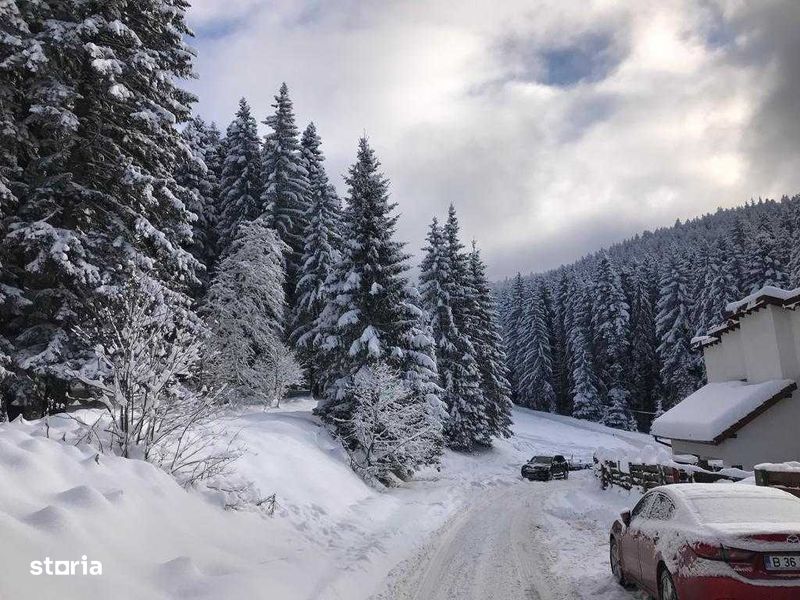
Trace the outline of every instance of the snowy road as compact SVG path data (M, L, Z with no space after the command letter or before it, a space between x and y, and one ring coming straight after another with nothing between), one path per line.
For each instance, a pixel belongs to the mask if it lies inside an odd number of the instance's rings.
M499 599L510 600L538 600L575 598L575 594L552 574L550 567L554 558L547 548L541 510L543 500L557 490L562 492L569 482L554 482L550 484L523 483L489 490L467 509L449 521L431 543L393 572L389 586L378 598L401 600L473 600Z
M449 520L418 553L392 571L385 587L373 600L554 600L584 598L611 600L630 600L639 596L620 589L611 578L607 565L607 534L598 524L598 515L592 513L593 497L588 472L574 474L571 480L545 483L520 482L487 490L466 509ZM625 498L620 498L619 505L626 505Z
M621 589L611 577L607 556L607 535L611 521L637 498L601 491L590 471L572 473L569 481L537 482L512 480L475 491L465 508L454 515L412 556L393 569L381 590L371 600L558 600L565 599L630 600L644 596ZM538 446L538 437L526 431L515 440L516 444L532 449Z

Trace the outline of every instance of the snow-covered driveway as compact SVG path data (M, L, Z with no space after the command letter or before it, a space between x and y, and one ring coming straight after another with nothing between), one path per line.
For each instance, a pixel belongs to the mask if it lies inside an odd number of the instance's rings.
M621 509L628 504L628 499L617 496L598 498L589 472L575 473L570 480L545 483L520 482L497 486L479 494L468 507L451 518L420 551L392 571L383 589L374 600L566 600L579 598L630 599L637 596L621 589L611 578L607 564L607 531L604 524L614 514L614 505ZM611 505L597 506L598 500L611 501Z

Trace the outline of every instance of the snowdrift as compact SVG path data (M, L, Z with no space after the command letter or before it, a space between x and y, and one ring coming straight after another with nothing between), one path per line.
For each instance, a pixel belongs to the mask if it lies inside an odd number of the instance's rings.
M50 418L50 440L41 422L18 421L0 426L0 564L4 565L0 586L0 598L181 598L265 597L288 598L313 597L314 578L308 577L309 566L324 573L333 557L318 546L312 535L326 515L340 514L349 506L376 494L354 476L336 449L338 445L310 420L280 414L250 413L231 422L249 451L235 466L266 494L278 491L278 514L270 519L254 513L223 511L215 496L182 489L171 477L148 463L100 454L87 445L73 446L60 441L62 431L73 425L64 419ZM30 575L30 562L48 559L78 561L83 557L102 562L102 576ZM309 535L298 534L298 522L303 523Z

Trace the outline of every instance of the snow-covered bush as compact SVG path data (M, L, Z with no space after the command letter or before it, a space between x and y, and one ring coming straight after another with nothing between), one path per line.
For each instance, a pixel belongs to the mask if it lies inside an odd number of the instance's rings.
M271 358L265 361L265 389L266 397L272 405L280 406L280 401L284 398L291 387L300 385L304 380L303 370L294 353L282 343L277 345Z
M95 348L96 368L91 372L85 369L74 373L105 406L104 414L95 422L87 425L86 440L97 443L101 451L114 453L127 458L139 458L154 463L187 485L219 474L239 455L235 448L229 447L220 451L216 441L222 432L217 418L219 410L211 392L196 387L204 338L189 313L174 305L163 294L163 289L140 272L135 272L116 299L96 308L94 319L77 333Z
M302 371L293 354L281 339L285 305L284 284L285 279L283 254L288 248L262 218L240 224L235 238L220 263L209 290L204 312L210 332L205 364L208 378L213 387L223 390L223 397L230 402L247 402L272 404L280 401L289 386L297 384L302 380Z
M424 404L414 401L414 395L408 383L383 362L371 367L365 366L355 375L348 391L355 404L355 408L350 417L338 424L346 448L353 448L350 453L352 467L368 481L389 483L393 476L405 477L416 468L429 463L430 447L441 436L441 424L437 416Z

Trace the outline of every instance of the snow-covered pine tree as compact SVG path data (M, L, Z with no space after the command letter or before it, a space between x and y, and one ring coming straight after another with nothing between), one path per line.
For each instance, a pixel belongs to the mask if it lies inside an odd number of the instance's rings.
M609 427L630 431L636 431L637 425L635 418L632 415L629 406L629 394L619 394L621 390L617 387L609 391L604 414L600 423Z
M355 375L365 369L375 369L379 363L385 363L412 386L413 393L409 400L424 406L431 419L442 419L445 410L439 398L434 343L426 323L426 313L419 306L416 291L409 285L405 274L408 269L402 244L394 240L397 216L392 214L396 205L389 201L388 182L380 171L380 164L366 139L359 140L357 160L350 168L346 180L349 189L347 209L343 220L346 224L342 256L326 286L330 291L327 303L316 325L316 336L324 353L320 378L325 395L317 410L329 427L343 439L352 439L345 425L357 411L359 400L350 391ZM441 430L428 437L429 451L423 459L396 465L395 471L404 475L418 465L437 463L441 452ZM346 445L351 454L364 451L352 442Z
M317 395L321 392L315 375L319 349L314 345L314 324L325 306L325 283L332 273L340 257L340 249L342 245L340 208L338 200L329 183L323 164L324 158L320 147L321 141L312 122L303 133L301 144L304 161L309 180L308 193L308 209L305 220L304 247L295 293L295 304L291 313L289 341L293 344L305 366L312 392Z
M699 285L695 298L693 317L694 332L698 335L704 335L710 327L720 323L723 319L722 312L725 306L738 298L740 294L736 282L731 276L726 268L728 249L728 243L724 237L720 237L713 243L705 247L703 252L705 260L698 279Z
M65 397L73 371L88 368L94 362L85 342L74 335L75 326L86 320L88 307L101 297L118 294L132 264L163 291L169 302L184 304L186 287L196 281L197 262L185 249L191 237L190 213L185 204L187 193L172 177L185 148L175 124L187 120L193 97L175 85L175 81L192 77L192 51L185 43L184 3L179 1L145 0L120 7L118 3L49 2L35 4L42 17L30 31L37 52L26 60L37 63L19 83L24 100L25 136L36 147L36 154L26 156L17 183L19 205L4 234L2 263L13 287L25 290L29 303L18 307L3 331L15 346L14 369L26 373L15 392L25 402Z
M480 335L479 331L483 325L480 321L478 292L472 287L472 280L469 270L469 258L460 239L460 227L453 203L448 207L448 217L443 229L445 248L449 265L449 274L448 295L455 325L467 342L461 360L466 365L472 356L473 360L479 354L475 346ZM455 426L454 407L450 406L450 417L448 432L448 438L452 446L455 437L466 441L471 437L476 445L489 445L496 432L489 424L487 416L490 402L483 395L479 376L474 381L478 387L478 395L470 394L471 399L465 394L461 396L461 405L465 413L460 419L462 423L457 429ZM478 402L478 408L465 406L473 402ZM473 381L469 381L469 385L473 386Z
M474 318L474 294L469 286L468 265L468 258L464 250L464 246L460 239L460 228L454 204L450 203L448 210L448 217L443 227L443 232L445 243L445 247L449 262L449 287L448 292L456 326L464 331L465 335L469 336L470 321Z
M265 216L253 221L245 221L240 224L235 238L221 259L209 289L203 311L210 333L205 367L212 387L222 390L227 401L272 404L280 401L288 385L298 384L303 374L296 362L283 360L292 354L282 342L282 327L285 307L283 258L286 248L272 228L268 227Z
M480 373L471 341L456 325L452 304L452 292L455 288L450 251L445 233L434 217L427 237L428 245L423 249L424 254L420 269L420 289L424 308L428 312L435 343L440 386L444 390L443 397L449 415L445 425L446 444L455 449L470 451L477 444L490 444L489 425L480 384Z
M555 413L556 401L553 385L552 351L548 326L547 303L546 294L548 293L543 280L534 283L529 291L526 324L527 333L524 346L524 356L521 363L520 390L520 397L524 400L523 404L535 409Z
M0 240L6 235L6 226L16 211L19 197L24 194L26 185L22 178L23 165L35 155L35 142L28 133L25 118L28 84L45 58L29 26L43 18L44 6L33 3L18 4L12 1L3 5L0 21ZM12 372L8 370L14 352L10 343L4 336L9 327L8 323L27 301L11 275L5 268L6 258L0 253L0 345L0 422L6 420L7 414L3 390L11 383Z
M661 375L665 408L669 408L696 389L698 380L693 371L695 367L695 359L691 353L690 344L692 330L689 316L692 308L688 292L688 283L684 257L674 254L664 264L660 282L660 289L656 317L656 327L659 345L658 352L661 362Z
M569 298L569 276L567 268L559 269L560 274L557 279L553 281L553 332L553 372L554 390L556 394L557 411L561 414L570 414L570 384L569 361L567 350L567 329L565 323Z
M275 112L263 122L273 130L266 137L263 144L262 173L264 184L261 202L263 208L269 216L271 226L277 231L280 238L290 249L286 256L286 286L288 307L293 308L299 269L304 251L304 234L307 223L309 181L304 159L301 152L292 104L286 83L282 83L273 105Z
M584 335L581 327L577 327L574 331L570 341L573 368L572 375L573 382L572 416L576 418L599 422L604 413L603 405L598 392L590 355L589 343Z
M589 327L590 318L588 313L590 300L586 288L576 282L571 297L571 301L569 305L567 322L570 326L567 342L571 368L572 390L572 417L599 422L604 414L603 404L598 389L598 382L593 365L591 351L591 339Z
M236 236L237 229L241 222L255 220L263 214L259 199L263 189L263 183L261 175L261 150L256 121L252 116L250 107L245 98L241 98L235 118L228 127L223 143L223 156L220 180L219 201L218 209L217 254L221 256Z
M732 225L725 233L728 243L728 254L726 258L726 270L733 278L740 290L749 290L750 283L747 279L747 252L750 227L745 222L741 216L737 215L734 219Z
M780 256L776 234L769 221L766 217L762 217L759 221L755 235L750 244L747 265L747 280L750 286L748 292L752 293L765 286L769 285L786 289L789 285L789 277L786 266L780 262Z
M181 134L190 152L180 164L176 176L177 182L191 192L191 202L189 208L196 218L192 225L193 236L189 249L205 270L199 275L204 287L197 293L201 298L210 276L216 255L216 234L217 220L216 209L218 204L219 184L215 168L219 153L220 135L216 128L205 123L202 118L195 116L187 123Z
M790 211L790 217L793 223L791 242L791 247L789 253L789 260L787 269L789 274L790 282L790 287L795 288L800 287L800 208L789 204L794 207Z
M473 343L476 353L476 358L481 375L481 386L490 431L493 436L510 437L511 415L512 405L510 397L510 390L507 374L506 360L495 300L486 275L486 268L474 241L469 258L470 276L470 284L475 294L477 309L475 321L478 325L474 333Z
M625 376L625 363L628 356L630 346L628 337L629 332L630 309L624 294L619 274L616 267L611 261L607 254L603 253L597 265L597 271L594 279L595 283L592 293L594 299L591 319L594 333L595 355L595 369L601 384L603 393L609 396L613 395L618 406L626 404L630 394Z
M660 369L655 320L655 306L658 294L658 274L656 265L649 259L635 265L633 284L633 300L631 306L631 359L630 363L631 401L640 430L648 431L655 412L660 392Z
M522 340L524 333L523 325L526 313L526 291L524 282L520 273L517 273L506 301L504 308L503 328L509 380L513 400L519 403L519 380L521 376Z

